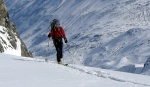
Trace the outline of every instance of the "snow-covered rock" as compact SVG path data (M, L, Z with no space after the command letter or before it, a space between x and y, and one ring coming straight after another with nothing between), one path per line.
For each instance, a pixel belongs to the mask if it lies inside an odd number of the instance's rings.
M1 51L0 49L1 52L13 54L21 56L21 43L19 39L15 36L12 34L14 33L10 32L12 31L4 27L0 26L0 41Z
M7 10L6 6L3 0L0 0L0 52L3 53L1 52L5 53L15 55L21 56L32 57L32 53L27 50L26 46L22 40L20 38L16 29L16 27L14 23L9 20L9 14Z

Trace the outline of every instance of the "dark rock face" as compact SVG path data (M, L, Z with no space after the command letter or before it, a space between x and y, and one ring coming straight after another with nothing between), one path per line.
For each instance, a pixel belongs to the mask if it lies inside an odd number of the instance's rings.
M4 52L4 50L2 44L0 42L0 52Z
M144 64L144 67L142 72L144 73L145 72L149 70L150 70L150 56Z
M16 37L20 40L21 44L21 55L27 57L32 57L32 53L28 51L28 50L24 42L21 40L19 35L16 29L15 23L11 22L9 19L9 14L7 10L6 6L4 2L4 0L0 0L0 26L3 26L7 28L8 30L5 32L0 31L0 34L3 34L7 32L10 38L7 38L15 50L17 46L16 41L17 43ZM2 39L4 38L0 37L2 41L0 43L0 52L4 52L4 49L2 45L7 43Z

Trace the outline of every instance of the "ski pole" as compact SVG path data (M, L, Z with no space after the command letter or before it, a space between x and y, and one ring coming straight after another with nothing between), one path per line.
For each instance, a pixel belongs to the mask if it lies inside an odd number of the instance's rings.
M68 49L67 50L69 53L70 55L70 52L68 44L66 43Z
M49 48L50 41L50 37L48 40L48 46ZM50 24L48 27L49 30L50 26Z
M50 38L48 38L48 48L50 43Z
M49 24L48 28L49 30L50 26Z

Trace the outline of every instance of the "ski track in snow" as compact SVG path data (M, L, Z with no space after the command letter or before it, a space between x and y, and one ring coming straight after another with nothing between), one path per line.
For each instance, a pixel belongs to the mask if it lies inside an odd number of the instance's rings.
M83 66L79 66L71 64L70 64L67 66L59 65L61 66L55 66L58 65L57 63L51 61L49 62L45 62L45 60L42 60L36 59L34 60L32 61L36 62L44 62L51 65L52 66L54 66L54 67L63 69L70 68L74 70L76 70L82 73L88 74L91 75L98 77L104 78L108 79L106 78L116 81L130 83L138 85L150 87L150 84L148 84L137 82L136 81L123 79L123 77L120 77L120 78L116 76L116 77L107 72L103 71L99 69L100 70L95 70L88 68L90 67ZM21 59L21 61L31 61L33 60L27 60Z
M134 84L146 86L150 87L150 84L138 83L140 82L126 80L125 79L121 79L113 76L109 73L102 71L96 70L92 71L85 69L73 66L74 65L71 65L67 66L73 69L78 70L81 72L92 75L99 77L105 78L109 78L109 79L121 82L133 83Z

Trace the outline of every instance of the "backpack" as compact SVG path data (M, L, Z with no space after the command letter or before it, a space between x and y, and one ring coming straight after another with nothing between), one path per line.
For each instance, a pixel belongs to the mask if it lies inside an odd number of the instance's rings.
M60 25L60 23L58 19L54 19L51 23L51 30L54 29L54 28L56 24Z

